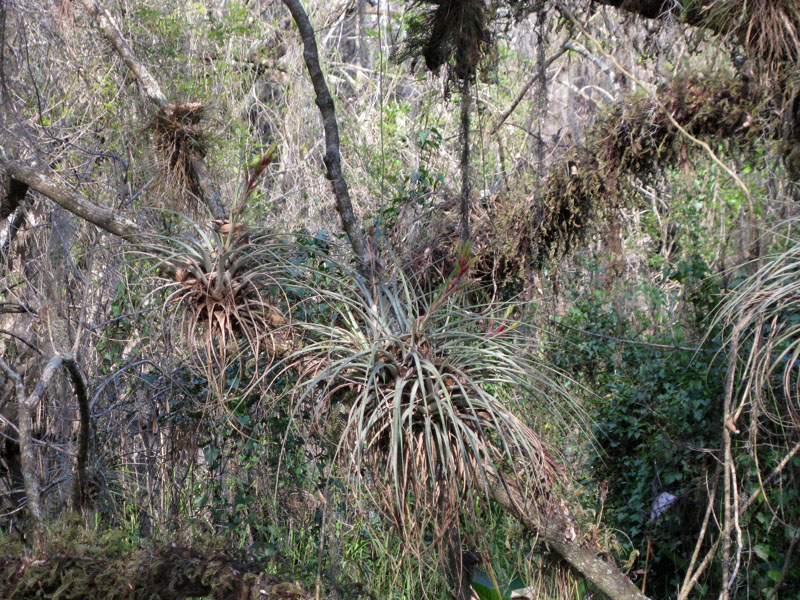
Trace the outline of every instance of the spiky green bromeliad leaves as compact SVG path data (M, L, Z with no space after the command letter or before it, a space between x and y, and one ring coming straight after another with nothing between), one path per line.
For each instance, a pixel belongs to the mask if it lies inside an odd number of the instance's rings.
M496 307L459 307L459 291L469 283L469 253L465 250L441 290L430 297L417 293L399 270L390 282L369 281L343 268L330 286L316 291L314 302L333 311L324 322L294 323L305 331L308 342L291 360L305 368L295 405L316 401L318 405L346 407L347 415L336 453L345 481L389 518L406 543L419 547L442 542L445 531L470 516L483 497L489 472L501 472L514 479L542 505L547 505L550 488L563 480L563 472L544 439L514 411L546 416L559 430L565 423L565 412L579 415L559 381L560 374L535 359L540 348L535 330L511 319L512 306L499 318Z
M230 221L215 223L213 229L189 220L190 232L179 236L157 236L141 253L146 256L157 258L156 273L165 267L173 277L165 279L159 275L160 284L155 291L166 289L168 293L162 305L161 315L169 331L175 331L190 366L209 381L210 387L220 399L230 391L245 394L264 381L268 369L275 357L288 353L292 346L292 329L279 304L287 304L281 295L282 283L293 247L291 243L265 233L253 231Z

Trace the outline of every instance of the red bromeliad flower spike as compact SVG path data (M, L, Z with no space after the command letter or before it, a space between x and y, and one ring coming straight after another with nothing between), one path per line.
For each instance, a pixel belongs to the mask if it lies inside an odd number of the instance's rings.
M247 200L252 194L260 177L269 165L274 161L277 156L277 144L273 143L272 145L262 157L248 167L249 172L245 172L244 190L240 202L233 212L234 215L241 214Z

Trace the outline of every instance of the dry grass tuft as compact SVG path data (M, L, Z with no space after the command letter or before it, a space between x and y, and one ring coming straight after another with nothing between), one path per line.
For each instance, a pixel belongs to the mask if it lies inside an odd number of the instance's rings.
M196 209L196 200L202 196L193 163L205 156L208 144L207 136L201 123L207 108L201 103L177 101L171 103L156 114L147 128L153 133L157 153L168 181L184 208Z
M759 71L770 78L787 67L791 70L800 58L800 4L795 0L717 0L706 7L707 19L718 31L728 31L742 44L749 57L759 67Z

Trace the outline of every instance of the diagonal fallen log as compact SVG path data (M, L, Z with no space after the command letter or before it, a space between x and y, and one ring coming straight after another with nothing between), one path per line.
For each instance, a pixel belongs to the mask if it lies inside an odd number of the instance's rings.
M489 497L502 508L512 515L527 529L542 540L573 567L610 598L614 600L647 600L647 598L617 566L598 549L585 542L575 529L576 525L570 521L568 514L561 514L553 509L545 509L538 506L530 496L526 496L514 483L500 476L494 470L486 468L486 484Z

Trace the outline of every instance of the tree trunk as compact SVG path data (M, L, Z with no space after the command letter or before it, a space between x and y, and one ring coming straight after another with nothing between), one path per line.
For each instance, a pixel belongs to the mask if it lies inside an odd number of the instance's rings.
M599 550L585 544L571 522L567 513L561 514L552 509L541 508L524 495L513 483L509 482L487 469L487 484L490 498L516 518L523 526L536 535L594 585L613 600L646 600L647 598L616 565Z
M298 0L283 0L298 27L304 46L303 56L316 94L316 103L322 116L326 148L324 162L336 201L336 208L355 255L363 267L368 267L372 262L368 256L366 244L359 225L354 213L348 187L341 169L340 142L334 102L327 87L321 67L313 28L304 9Z

